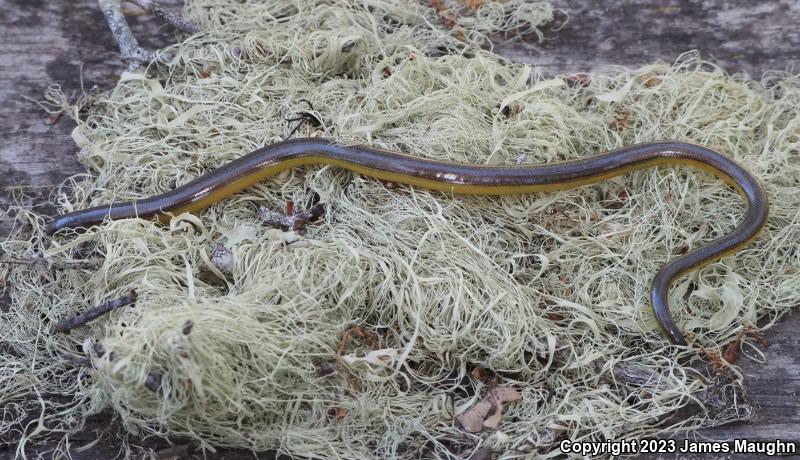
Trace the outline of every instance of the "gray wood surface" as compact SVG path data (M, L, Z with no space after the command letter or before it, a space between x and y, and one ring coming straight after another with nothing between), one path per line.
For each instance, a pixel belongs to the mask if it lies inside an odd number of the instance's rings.
M771 69L800 71L800 0L757 1L739 0L710 0L702 1L556 0L555 5L569 11L570 19L559 32L548 30L545 43L519 42L497 45L496 50L508 57L541 66L549 74L592 71L611 65L637 65L659 60L670 61L683 51L696 48L730 72L746 72L756 77ZM24 187L31 204L44 202L53 185L82 170L75 157L77 150L69 135L74 125L64 116L55 123L27 97L39 100L48 83L59 82L68 94L93 87L110 88L124 68L95 0L54 1L36 0L0 0L0 197L0 206L5 206L11 193ZM800 338L800 314L786 316L768 335L767 364L741 362L750 396L758 407L757 418L749 423L740 423L703 431L700 436L712 439L742 438L800 440ZM134 32L144 46L160 47L174 40L172 34L151 17L131 18ZM113 437L87 451L73 454L74 459L109 458L117 453ZM75 446L94 440L97 434L90 430L72 440ZM226 451L223 458L255 458L238 451ZM107 415L92 420L92 428L108 426ZM0 458L13 454L13 446L0 446ZM31 449L47 451L47 445ZM727 455L715 458L747 458Z

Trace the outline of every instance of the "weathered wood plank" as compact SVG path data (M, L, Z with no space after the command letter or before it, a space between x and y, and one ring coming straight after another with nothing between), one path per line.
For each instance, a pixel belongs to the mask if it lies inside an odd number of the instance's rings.
M614 0L555 0L555 5L569 11L570 21L559 32L547 31L547 41L499 44L495 50L514 59L539 65L549 74L598 70L610 65L639 65L660 59L670 61L683 51L696 48L730 72L747 72L756 77L766 70L791 68L800 73L800 0L781 0L766 2L710 0L703 2L683 0L644 1ZM81 91L81 75L86 90L96 85L102 88L112 87L124 66L94 0L63 2L39 0L0 0L0 147L0 207L8 204L9 186L39 187L32 202L43 202L53 185L82 170L75 157L76 149L70 137L73 124L63 117L56 124L46 124L47 115L25 97L39 99L48 83L59 82L67 93ZM752 398L759 407L756 421L704 430L701 436L713 439L745 438L754 439L797 439L800 432L800 341L795 332L800 329L800 315L794 313L769 332L770 345L765 366L750 362L740 363ZM133 18L133 31L144 46L157 47L171 42L172 34L151 17ZM118 454L112 442L72 456L77 459L104 458ZM5 458L14 452L0 446L0 458ZM226 458L245 458L242 452L228 452ZM95 434L87 432L81 439L88 442Z
M39 0L0 0L0 120L0 186L0 207L8 204L9 195L8 186L41 187L39 196L45 196L53 186L72 175L83 171L76 158L76 148L69 135L74 126L65 116L54 124L47 124L49 116L30 99L41 100L46 87L53 83L60 84L66 93L78 95L83 90L89 91L92 87L111 88L124 68L113 40L95 0L83 0L71 2L58 2ZM151 17L130 18L132 26L143 46L159 47L169 44L174 36Z
M554 74L569 72L586 72L600 70L610 65L636 66L660 60L673 61L680 53L694 49L700 50L705 58L712 59L730 73L745 72L757 78L765 71L794 69L800 73L800 2L795 0L756 1L746 0L709 0L704 2L685 0L552 0L553 5L566 10L570 18L559 32L546 32L547 39L543 42L506 43L496 46L496 51L515 60L535 64Z

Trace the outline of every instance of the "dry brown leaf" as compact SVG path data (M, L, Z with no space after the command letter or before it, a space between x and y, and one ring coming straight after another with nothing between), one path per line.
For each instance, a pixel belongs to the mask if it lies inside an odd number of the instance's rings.
M335 418L334 419L338 421L343 419L349 415L349 410L339 406L334 406L329 409L329 415L330 415Z
M494 378L494 374L491 370L478 366L471 371L471 375L477 380L485 384L489 384Z
M462 0L462 3L468 8L473 11L477 11L479 9L484 6L486 0Z
M521 399L521 395L513 387L507 386L498 386L488 391L481 401L456 419L466 432L475 433L481 431L483 428L498 429L502 417L503 403L513 402Z
M648 87L652 87L657 85L661 83L661 79L655 75L651 74L645 74L639 77L639 78L642 83L643 84Z

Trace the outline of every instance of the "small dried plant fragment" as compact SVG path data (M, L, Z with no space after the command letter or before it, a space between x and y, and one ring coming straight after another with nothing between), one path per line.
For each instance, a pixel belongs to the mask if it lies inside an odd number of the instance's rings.
M483 428L498 429L503 415L503 404L516 401L521 399L520 393L512 387L508 386L500 385L489 390L481 401L463 414L455 418L466 432L473 433L480 432Z

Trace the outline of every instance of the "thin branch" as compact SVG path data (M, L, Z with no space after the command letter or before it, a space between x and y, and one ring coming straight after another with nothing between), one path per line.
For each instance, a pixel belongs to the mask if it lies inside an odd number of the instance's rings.
M74 317L62 319L56 324L55 329L57 332L66 333L79 326L84 325L93 320L115 309L132 304L137 300L137 292L132 290L124 296L112 300L92 308Z
M80 259L47 259L40 255L35 255L29 258L17 258L6 256L0 259L0 264L12 264L25 265L37 268L43 268L49 270L60 270L83 269L89 270L100 268L104 262L103 258Z
M201 29L192 23L185 19L166 10L160 6L156 0L132 0L132 2L147 12L150 12L167 24L179 30L192 34L202 31Z
M612 364L612 373L615 378L623 382L637 386L652 386L657 388L664 386L661 375L643 368L619 363Z
M132 32L121 10L121 5L119 0L98 0L101 9L120 50L122 59L128 64L128 70L131 71L136 69L143 64L150 62L154 58L154 53L141 47Z
M187 33L192 34L199 33L202 29L180 16L174 14L168 11L154 3L152 10L153 14L160 19L174 28Z
M97 0L120 50L122 59L128 64L128 71L132 71L154 59L155 53L140 46L132 32L123 14L120 0ZM178 15L172 13L158 5L155 0L134 0L132 1L146 11L152 13L162 21L179 30L192 34L202 31L199 27Z
M91 368L93 367L90 358L73 354L71 353L64 352L60 354L64 361L70 364L75 367Z

